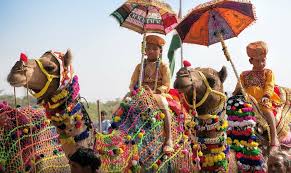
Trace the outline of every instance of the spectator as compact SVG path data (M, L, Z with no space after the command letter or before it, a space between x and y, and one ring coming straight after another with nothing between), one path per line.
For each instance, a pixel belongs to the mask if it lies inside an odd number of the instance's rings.
M97 157L92 149L86 148L79 148L73 155L69 157L69 160L71 168L71 173L96 173L99 169L101 165L101 160Z

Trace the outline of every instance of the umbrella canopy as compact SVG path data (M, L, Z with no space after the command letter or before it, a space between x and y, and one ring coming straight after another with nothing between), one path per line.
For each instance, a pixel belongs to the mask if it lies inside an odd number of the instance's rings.
M117 19L121 26L132 30L142 34L145 33L157 33L165 35L175 28L177 24L177 17L175 13L174 13L169 5L162 1L154 0L129 0L115 11L111 15Z
M238 1L232 0L216 0L200 5L195 8L179 23L176 29L179 34L183 43L190 43L203 45L207 46L221 41L218 36L219 32L223 37L223 41L224 40L237 36L248 26L256 19L252 4L248 1L244 1L242 0Z
M230 56L226 45L224 40L237 36L247 27L256 20L254 9L253 5L249 1L243 0L213 0L213 1L200 5L195 8L177 25L176 29L183 43L190 43L203 45L208 46L215 43L220 42L222 46L225 57L230 62L243 94L247 100L248 98L240 82L238 73L232 60Z

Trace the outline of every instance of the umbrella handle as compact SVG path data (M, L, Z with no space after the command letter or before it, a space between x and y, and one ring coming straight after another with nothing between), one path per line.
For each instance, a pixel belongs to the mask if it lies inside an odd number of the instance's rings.
M226 45L224 41L223 36L221 32L219 32L218 35L218 37L221 43L222 47L222 49L227 60L227 61L231 61L231 58Z
M244 88L243 87L241 83L241 81L235 66L228 51L228 49L224 41L222 33L219 32L218 35L218 37L221 43L222 47L222 49L227 60L228 61L229 61L232 67L234 72L237 79L243 95L247 101L249 101L247 93L246 93Z
M146 41L146 33L144 33L143 36L143 38L141 50L142 57L141 58L141 64L140 62L141 66L140 69L139 80L138 87L141 87L142 83L143 74L144 60L145 53Z
M155 93L157 89L157 85L158 81L159 71L161 60L162 59L161 56L158 60L157 64L156 65L156 73L155 80L154 93Z

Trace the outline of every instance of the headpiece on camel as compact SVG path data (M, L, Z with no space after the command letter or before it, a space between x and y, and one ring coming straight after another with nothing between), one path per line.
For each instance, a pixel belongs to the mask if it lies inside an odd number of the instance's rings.
M73 65L65 66L64 59L64 53L60 52L50 51L56 58L58 60L60 69L60 80L59 87L58 89L60 90L64 88L72 81L74 74L72 66Z

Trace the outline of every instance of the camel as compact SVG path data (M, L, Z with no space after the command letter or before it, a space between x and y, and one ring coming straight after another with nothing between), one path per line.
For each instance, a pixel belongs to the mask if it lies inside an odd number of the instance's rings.
M227 165L228 161L223 152L227 153L226 136L226 132L227 122L224 108L226 101L226 97L223 90L223 83L228 75L225 66L219 71L209 68L196 68L194 69L188 66L180 69L177 73L176 79L174 83L174 88L179 90L179 93L182 93L183 103L193 117L188 126L192 133L191 137L194 144L199 142L199 146L196 146L196 150L202 152L203 155L198 153L196 156L195 163L200 163L201 169L203 171L217 172L218 171L227 172L229 169ZM225 166L213 168L213 165L218 162L223 162ZM220 149L214 150L211 149L214 145L219 146ZM219 123L218 128L211 128L213 127L217 127L213 121ZM216 137L223 137L216 141ZM191 126L191 122L195 124ZM210 155L211 153L216 155ZM209 142L214 141L216 142Z
M70 49L65 54L49 51L45 53L38 59L30 59L25 62L21 60L17 61L11 70L7 78L8 82L15 87L28 87L32 94L37 100L39 104L43 105L46 111L46 116L50 119L52 124L57 127L58 134L60 135L60 141L63 149L67 157L74 153L78 147L82 147L93 148L93 142L92 138L93 132L90 118L85 109L84 105L80 102L79 89L78 76L73 74L71 63L72 61L72 55Z

